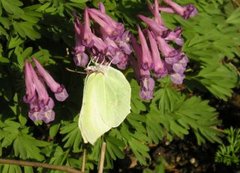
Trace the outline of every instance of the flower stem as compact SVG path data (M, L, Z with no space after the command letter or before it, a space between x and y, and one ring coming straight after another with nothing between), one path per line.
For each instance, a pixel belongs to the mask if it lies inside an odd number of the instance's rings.
M102 145L101 150L101 154L99 164L98 173L103 173L104 165L105 156L106 150L106 142L103 142Z
M84 148L83 152L83 156L82 165L81 172L84 173L85 171L86 157L86 148Z

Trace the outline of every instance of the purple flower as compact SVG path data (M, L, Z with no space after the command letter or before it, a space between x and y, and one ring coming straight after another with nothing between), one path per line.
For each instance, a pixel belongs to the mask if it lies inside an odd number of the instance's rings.
M182 54L182 58L177 62L183 65L183 67L186 67L188 62L189 62L189 60L187 56L183 53Z
M128 57L131 53L132 49L129 43L130 39L130 35L128 31L125 30L123 24L114 21L111 17L106 14L105 9L103 3L99 3L99 10L91 8L86 8L84 12L84 26L77 20L75 21L76 45L74 49L74 61L76 65L80 66L85 67L89 61L90 57L99 63L103 62L107 63L111 63L115 64L118 68L123 69L127 67L129 59ZM92 21L98 25L95 30L91 31L90 24Z
M74 57L73 58L75 65L81 67L86 67L89 62L89 58L88 55L83 52L84 53L75 53Z
M77 38L81 37L81 33L83 29L83 27L79 20L77 16L75 16L75 20L74 25L75 34L77 37L75 38Z
M174 66L172 67L174 72L181 74L183 74L186 68L180 63L176 63L172 65Z
M101 39L103 38L97 37L97 36L93 34L93 38L94 44L93 46L97 53L105 54L107 49L107 44Z
M141 46L141 56L139 57L141 61L142 65L141 63L141 68L145 69L143 70L148 70L150 69L152 65L152 61L150 52L148 47L147 42L143 33L140 27L138 25L138 30L139 38Z
M150 28L153 32L160 36L166 31L168 30L166 27L158 23L154 20L150 18L146 17L142 15L138 15L138 17L146 23Z
M124 32L124 26L122 24L115 21L110 17L107 14L103 13L102 12L95 9L89 9L89 14L93 20L101 26L101 30L103 35L103 37L110 37L114 38L120 35Z
M35 90L35 92L37 95L38 96L34 98L37 98L38 102L37 101L38 106L42 107L41 108L48 105L49 101L50 98L44 85L40 79L38 77L32 66L29 62L25 62L28 64L26 64L26 68L28 68L30 73L30 75L32 78L32 84L30 85L33 85ZM49 106L52 108L51 106L54 106L52 105Z
M168 13L172 13L172 14L176 12L171 8L169 7L159 7L159 11Z
M93 44L93 34L90 27L90 21L88 12L88 8L87 7L84 11L84 26L83 24L81 35L82 43L84 46L91 47Z
M185 79L185 75L184 74L174 73L170 75L170 77L173 83L178 84L182 84L183 82L184 77Z
M158 36L157 39L159 47L159 48L161 52L164 56L165 58L165 62L169 64L173 64L177 62L181 57L182 56L181 52L175 49L169 45L168 44L164 39Z
M31 103L35 100L37 96L36 97L35 86L33 84L33 78L31 70L29 66L29 64L26 60L24 68L25 78L26 93L24 97L23 98L24 102L27 103Z
M133 35L131 37L131 41L133 49L136 55L137 58L138 56L138 58L142 56L141 54L142 54L141 50L141 46L137 43L136 39Z
M153 16L154 14L154 19L158 24L163 26L164 25L163 21L159 12L159 5L158 0L154 0L154 12Z
M164 63L161 59L160 55L156 41L153 37L152 33L148 30L148 36L150 43L151 52L153 63L153 68L155 75L157 78L165 76L167 74L167 70Z
M25 76L26 90L26 94L24 97L24 101L30 105L30 109L28 113L29 117L32 121L42 120L46 123L48 123L54 120L55 114L53 110L51 109L54 107L54 103L52 99L50 98L44 85L40 79L38 77L32 66L29 62L25 61ZM29 97L29 91L31 91L34 96ZM51 118L49 115L50 111L51 113Z
M131 33L130 35L129 31L125 31L122 35L116 38L115 41L116 43L119 47L125 54L130 55L132 53L132 49L129 43L130 41Z
M144 70L142 67L142 60L141 62L140 58L142 55L141 47L137 42L134 36L132 36L131 39L132 45L138 59L137 60L131 59L131 63L134 69L134 71L136 75L137 80L140 81L140 79L146 77L150 77L150 72L148 68L148 70Z
M99 9L101 12L102 13L106 13L105 8L105 7L102 2L99 2Z
M191 18L191 17L195 16L198 12L194 5L193 4L189 4L185 6L180 6L180 5L176 3L171 0L164 0L164 2L170 6L174 11L180 15L185 19Z
M140 92L140 97L145 100L151 100L153 98L153 94L155 83L155 81L150 77L144 77L146 78L142 78L140 82L141 91Z
M68 96L68 94L66 90L63 85L58 84L51 76L42 66L34 57L33 60L39 73L51 90L55 94L55 98L59 101L64 101Z
M179 27L177 27L174 31L170 31L169 29L169 31L164 38L166 41L172 41L176 43L177 45L182 46L184 42L182 36L181 38L182 29Z
M89 60L88 56L85 52L85 47L82 43L81 34L82 31L83 33L83 29L81 24L78 18L76 16L75 19L74 25L75 33L75 42L74 55L73 59L76 66L84 67L88 64Z

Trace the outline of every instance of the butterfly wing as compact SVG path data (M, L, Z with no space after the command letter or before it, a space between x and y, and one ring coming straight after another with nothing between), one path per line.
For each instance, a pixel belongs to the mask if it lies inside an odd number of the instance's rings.
M131 88L129 83L123 74L118 70L111 67L107 67L105 68L109 68L105 73L105 85L106 91L105 95L106 99L106 110L107 110L105 114L102 114L102 119L107 125L111 127L115 127L119 126L130 112Z
M85 81L82 106L79 119L79 123L78 124L83 138L85 143L90 142L88 143L94 144L96 140L111 128L111 127L105 124L101 117L106 114L106 100L105 95L106 97L105 82L105 77L103 73L93 72L95 73L90 74L85 80Z

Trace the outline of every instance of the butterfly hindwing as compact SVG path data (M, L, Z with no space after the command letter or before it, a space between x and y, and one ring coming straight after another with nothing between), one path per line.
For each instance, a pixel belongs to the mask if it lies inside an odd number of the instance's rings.
M88 143L94 144L97 139L112 128L119 126L130 112L130 106L131 88L127 80L123 74L119 71L109 66L100 65L94 66L90 69L96 69L90 74L89 74L85 80L82 106L79 119L79 127L85 143L90 142Z

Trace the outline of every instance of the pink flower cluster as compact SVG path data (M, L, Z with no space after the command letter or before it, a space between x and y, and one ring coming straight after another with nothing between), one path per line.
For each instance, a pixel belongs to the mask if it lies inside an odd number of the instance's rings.
M88 64L89 60L90 55L95 61L100 62L110 62L115 65L120 69L125 69L128 63L128 58L132 51L129 44L130 38L129 32L125 30L123 24L117 22L110 17L106 14L104 5L101 2L99 5L99 9L85 8L84 15L84 21L82 24L76 16L74 25L75 29L75 36L76 44L74 50L74 61L77 66L84 67ZM91 28L91 20L95 24Z
M184 72L186 68L188 61L188 57L180 50L184 42L181 36L182 30L179 26L173 30L168 29L164 24L159 11L163 11L172 13L176 13L187 19L196 15L197 11L195 7L191 4L187 5L183 7L177 4L171 0L164 0L165 4L169 5L169 7L159 7L158 0L154 0L154 5L149 5L149 9L153 15L153 19L142 15L138 16L143 22L147 24L148 28L143 30L138 26L138 30L139 44L134 37L131 37L132 45L136 55L137 59L131 59L131 62L135 70L136 75L141 87L140 96L143 100L148 100L152 99L155 83L154 78L157 79L161 78L169 74L173 83L178 84L182 84L183 80L185 77Z
M55 119L55 112L52 110L54 106L54 102L52 98L50 97L49 97L45 84L47 85L54 94L56 99L59 101L64 101L68 96L68 94L66 90L63 85L58 84L51 76L42 66L34 57L33 60L36 66L36 70L35 71L32 65L29 61L25 61L24 71L25 69L25 79L26 93L23 99L25 103L28 103L30 107L29 114L28 112L29 118L33 121L43 120L45 123L49 123Z

